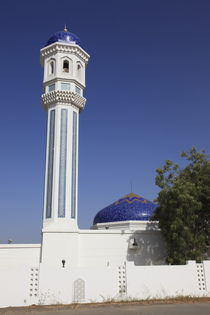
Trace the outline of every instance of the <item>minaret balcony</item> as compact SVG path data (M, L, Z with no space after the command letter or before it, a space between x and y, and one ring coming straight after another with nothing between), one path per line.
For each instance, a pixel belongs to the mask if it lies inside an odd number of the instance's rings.
M60 104L69 105L78 108L80 112L81 111L84 109L86 101L86 99L77 93L70 91L64 91L56 90L42 95L42 104L45 110L46 110L52 105L56 105Z

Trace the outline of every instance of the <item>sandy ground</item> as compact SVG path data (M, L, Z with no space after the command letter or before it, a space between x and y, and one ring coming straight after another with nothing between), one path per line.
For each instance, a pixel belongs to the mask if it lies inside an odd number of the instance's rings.
M194 299L183 299L177 300L179 299L160 301L148 301L124 303L89 304L62 305L42 306L21 307L7 308L0 308L0 315L28 315L26 314L35 315L154 315L210 315L210 298Z

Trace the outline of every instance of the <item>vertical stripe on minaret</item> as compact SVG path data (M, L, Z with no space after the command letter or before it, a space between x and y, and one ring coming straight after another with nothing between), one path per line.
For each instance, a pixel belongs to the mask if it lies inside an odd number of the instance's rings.
M76 213L76 209L77 187L76 189L77 185L77 114L74 110L73 112L73 123L72 142L72 183L71 188L72 186L71 193L71 218L75 218Z
M67 135L68 115L68 110L66 109L61 109L61 113L60 134L60 148L59 169L59 182L58 203L58 217L65 217L66 205L66 173L67 153Z
M53 180L53 174L54 154L54 149L55 129L55 110L51 110L49 113L50 115L49 130L49 134L48 157L47 179L47 192L46 211L46 218L51 218L52 214L52 200Z

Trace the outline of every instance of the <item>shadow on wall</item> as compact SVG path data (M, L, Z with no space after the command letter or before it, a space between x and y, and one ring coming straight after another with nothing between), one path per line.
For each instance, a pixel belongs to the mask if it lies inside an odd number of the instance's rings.
M158 222L149 222L147 227L145 231L138 230L134 232L133 236L130 237L128 241L127 260L131 262L133 261L135 266L150 265L165 265L166 251L166 246L163 238L160 231L158 229Z
M207 249L206 258L206 260L210 260L210 245Z

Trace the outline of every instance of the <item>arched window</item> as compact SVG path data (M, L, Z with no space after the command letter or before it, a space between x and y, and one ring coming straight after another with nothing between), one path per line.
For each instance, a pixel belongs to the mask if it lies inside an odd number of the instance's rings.
M81 81L82 79L82 66L78 61L77 66L77 76Z
M63 72L69 72L69 61L68 60L64 60L63 63Z
M49 65L49 74L53 74L54 72L54 63L52 60Z

